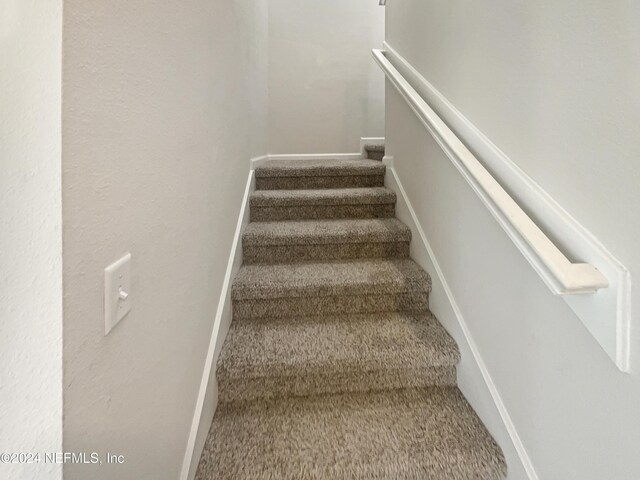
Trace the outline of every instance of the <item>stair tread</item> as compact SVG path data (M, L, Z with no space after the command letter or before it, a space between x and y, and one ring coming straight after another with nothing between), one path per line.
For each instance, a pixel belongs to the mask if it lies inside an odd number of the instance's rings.
M453 387L431 387L427 388L355 393L347 393L223 404L218 407L201 459L196 480L253 479L381 479L413 480L431 478L442 480L499 480L506 475L505 461L501 451L457 388Z
M411 236L411 231L406 225L394 218L387 218L383 219L355 219L261 222L254 222L247 225L243 235L243 246L268 245L313 245L359 243L410 242Z
M249 377L312 375L318 372L343 374L381 370L409 370L427 367L452 366L457 364L460 358L457 345L432 314L377 313L342 316L321 316L233 322L218 363L218 379L227 378L241 379Z
M269 160L255 169L255 178L299 177L320 176L381 175L385 174L385 165L378 161L366 159L355 159L351 160L343 159L321 159L317 160Z
M430 290L431 282L429 275L411 259L372 259L317 263L304 263L265 265L245 265L240 268L232 286L232 299L236 300L295 297L345 295L390 294L424 291L426 296Z
M397 195L391 190L384 187L370 187L366 188L313 189L307 190L256 190L250 196L250 207L299 206L324 205L355 205L378 204L395 204Z
M440 480L497 480L506 477L505 456L455 385L460 354L456 343L428 309L431 278L417 263L407 257L411 229L393 217L397 194L384 186L385 165L376 160L317 160L269 160L255 170L255 191L250 195L251 221L242 235L245 263L236 274L231 290L234 317L217 363L219 404L197 469L196 480L255 479L310 480L325 478L366 480L436 478Z

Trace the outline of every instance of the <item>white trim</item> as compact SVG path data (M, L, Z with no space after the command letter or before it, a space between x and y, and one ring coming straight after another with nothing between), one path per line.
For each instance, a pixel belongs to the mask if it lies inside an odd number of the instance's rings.
M181 471L180 480L192 480L195 476L200 456L217 407L218 397L217 382L215 376L215 366L217 357L226 337L231 320L231 303L230 294L232 281L242 263L241 234L249 219L249 197L255 186L253 168L249 173L225 274L218 304L201 382Z
M447 282L407 195L393 166L393 157L385 156L383 161L387 167L385 179L385 185L397 193L396 216L412 230L415 243L412 248L424 250L412 256L423 267L434 267L427 270L434 271L446 295L449 304L464 335L464 339L490 394L525 472L530 480L538 480L538 476L531 460L515 427L507 409L479 351L460 309ZM425 261L419 261L425 254L432 265L424 265ZM461 348L461 339L455 338ZM459 385L464 392L464 385Z
M385 53L374 51L374 57L387 76L443 150L504 230L553 293L562 295L565 301L619 368L625 372L629 370L630 350L630 297L631 279L628 270L608 252L600 242L574 219L472 124L402 57L385 42ZM513 200L471 152L469 148L476 152L496 175L547 230L553 232L554 239L575 257L582 259L584 263L571 263ZM592 292L587 295L568 295L566 294ZM469 147L465 146L457 135L461 137Z
M360 146L361 158L366 158L366 152L365 147L372 146L385 146L385 137L361 137L360 142Z
M381 50L373 50L374 58L386 75L442 149L510 237L514 243L554 294L572 294L593 293L608 286L607 278L592 265L585 263L572 263L566 257L507 193L435 112L383 54Z
M198 463L217 405L217 383L215 377L215 362L220 349L224 342L231 319L230 287L234 277L242 263L241 235L244 228L249 221L249 210L248 205L250 193L255 189L254 170L268 160L300 160L323 159L361 159L362 155L358 153L343 153L341 154L269 154L256 157L250 159L250 171L245 190L241 208L224 279L202 377L201 383L180 475L180 480L192 480L195 476Z
M250 159L250 170L256 170L254 169L261 165L268 160L269 160L269 156L267 155L262 155L264 156L255 157Z

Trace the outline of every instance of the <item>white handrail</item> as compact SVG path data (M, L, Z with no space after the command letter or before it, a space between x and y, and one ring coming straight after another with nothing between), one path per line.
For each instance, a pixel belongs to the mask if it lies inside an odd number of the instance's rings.
M598 289L609 287L609 283L606 277L592 265L587 263L572 263L517 204L452 131L385 56L383 51L373 49L373 57L385 74L462 175L482 199L521 252L555 295L596 293Z

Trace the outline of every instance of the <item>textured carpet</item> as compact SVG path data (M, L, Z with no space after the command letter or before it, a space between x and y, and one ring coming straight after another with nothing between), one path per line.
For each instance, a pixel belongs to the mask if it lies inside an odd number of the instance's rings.
M256 169L255 173L256 181L256 189L261 190L288 189L348 188L359 187L383 187L385 167L378 161L364 159L362 160L299 160L295 161L281 160L273 160Z
M395 219L383 219L379 220L350 220L328 221L292 222L254 223L247 226L243 236L243 246L264 245L278 245L319 244L352 243L410 241L411 233L408 227Z
M410 229L393 217L396 195L383 187L384 165L372 160L325 160L321 161L270 161L256 170L256 189L250 200L250 223L242 234L244 262L232 285L233 321L216 366L220 401L198 468L196 480L415 479L450 480L497 480L506 477L506 465L501 451L455 386L459 351L454 341L427 308L431 283L429 275L409 258Z
M365 145L364 149L366 153L366 158L373 160L382 161L384 157L385 153L385 145Z
M396 196L391 190L381 187L370 188L335 188L320 190L310 189L304 190L257 190L250 196L250 218L252 222L292 220L325 219L389 218L394 216Z
M232 287L231 300L249 300L302 297L308 298L329 296L375 294L391 294L417 292L427 295L431 284L430 277L416 263L409 259L377 259L370 260L316 263L261 265L257 266L245 265L239 270Z
M341 260L364 258L381 258L408 257L411 234L410 229L396 219L390 219L327 220L311 221L255 222L248 225L243 236L243 256L245 264L306 262L317 260Z
M291 395L306 395L368 390L385 390L404 387L418 387L434 385L455 385L455 367L460 357L456 344L431 314L413 315L391 312L346 316L294 317L282 319L239 321L232 325L227 344L218 363L217 375L220 401L230 401Z
M220 404L206 443L196 480L230 479L259 480L295 479L300 480L364 479L395 480L497 480L505 477L504 459L501 452L457 389L432 387L424 389L353 393Z
M365 159L347 160L299 160L295 161L285 160L272 160L255 170L256 178L277 177L277 178L296 177L319 177L332 176L336 177L357 176L367 176L372 175L383 176L385 172L385 166L378 161Z

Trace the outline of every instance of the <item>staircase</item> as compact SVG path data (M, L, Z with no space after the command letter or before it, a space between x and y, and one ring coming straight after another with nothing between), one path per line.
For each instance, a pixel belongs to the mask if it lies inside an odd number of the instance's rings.
M456 386L457 345L427 308L431 279L409 256L410 229L394 218L396 194L384 187L385 165L375 160L270 161L255 170L256 188L250 199L250 222L243 235L244 263L232 287L233 321L217 365L219 404L197 471L196 480L329 479L503 479L507 473L503 455Z

